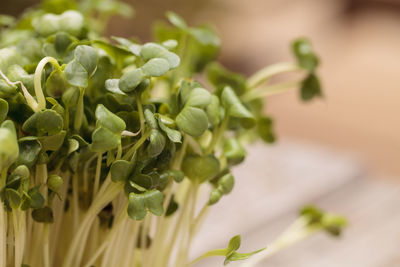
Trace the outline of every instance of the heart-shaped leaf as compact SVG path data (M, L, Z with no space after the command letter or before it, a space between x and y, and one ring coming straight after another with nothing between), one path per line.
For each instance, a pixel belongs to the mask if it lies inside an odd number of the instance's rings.
M127 161L123 160L117 160L112 163L110 171L111 173L111 179L115 182L122 181L126 181L129 177L133 169L133 164Z
M25 137L18 140L19 150L19 155L17 161L17 165L25 165L29 167L30 168L35 164L38 158L39 154L42 149L42 145L36 137Z
M84 66L83 66L75 59L74 59L66 65L65 70L64 70L66 78L70 85L77 86L77 87L84 88L88 87L88 83L89 75Z
M143 220L146 215L146 205L145 198L143 194L140 194L130 193L129 196L128 213L129 217L135 220Z
M163 75L168 72L170 68L169 63L166 59L160 58L152 58L140 68L142 70L144 75L147 76L154 77L158 77Z
M187 106L180 112L176 118L176 122L179 128L184 132L192 136L196 137L200 136L207 130L208 126L208 119L206 114L202 109L194 107Z
M202 183L212 179L218 174L220 170L220 166L219 162L215 157L211 155L205 156L189 155L184 160L182 164L182 169L185 174L189 179L197 181L200 183Z
M131 92L136 89L136 88L142 81L145 77L145 75L142 70L142 69L138 68L140 69L135 69L127 72L123 74L119 81L118 86L123 92L127 93Z

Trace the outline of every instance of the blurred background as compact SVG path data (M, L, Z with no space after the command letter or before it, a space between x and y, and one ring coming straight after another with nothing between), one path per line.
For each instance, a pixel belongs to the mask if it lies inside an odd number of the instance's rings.
M259 145L251 147L249 156L245 164L236 171L237 183L233 193L222 202L220 207L212 211L200 235L193 253L197 255L207 247L225 246L229 237L241 232L245 238L243 250L262 247L276 236L296 215L296 211L303 203L312 202L345 215L349 218L350 226L341 241L335 242L320 235L273 258L259 266L292 266L391 267L400 266L398 251L400 244L400 161L400 1L395 0L211 0L125 0L134 6L136 13L134 19L113 18L107 33L126 37L137 36L143 41L151 41L151 23L156 20L163 20L166 11L171 10L180 14L191 24L209 23L214 25L222 39L221 61L226 67L249 75L269 64L292 59L289 44L296 37L307 36L312 42L322 61L319 73L324 86L324 98L305 104L300 102L296 92L291 92L267 99L266 113L275 118L276 131L279 139L276 145L266 147ZM33 0L1 0L1 13L18 14L26 7L38 2ZM200 266L220 266L221 260L212 260Z

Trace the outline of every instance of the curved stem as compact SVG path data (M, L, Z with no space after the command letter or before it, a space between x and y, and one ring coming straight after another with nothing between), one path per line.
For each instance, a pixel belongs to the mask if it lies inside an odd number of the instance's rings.
M60 70L60 66L55 58L51 57L44 57L39 63L36 68L34 76L34 88L36 96L38 103L38 109L41 110L46 108L46 101L42 88L41 83L42 73L46 64L50 63L58 70Z
M272 65L266 67L260 70L251 76L247 81L249 88L254 88L265 82L273 76L283 73L287 72L291 72L295 71L304 70L302 67L295 63L290 63L284 62L286 63L279 63Z
M308 227L308 220L302 217L300 217L290 226L287 229L283 234L274 241L271 245L267 247L267 249L252 257L242 264L241 263L240 267L254 267L263 260L282 250L303 240L309 237L316 232L321 229L317 227Z
M241 96L241 99L245 102L249 102L256 99L278 94L286 92L293 89L301 86L301 81L296 81L294 82L288 82L280 83L264 87L261 87L254 90L248 92Z

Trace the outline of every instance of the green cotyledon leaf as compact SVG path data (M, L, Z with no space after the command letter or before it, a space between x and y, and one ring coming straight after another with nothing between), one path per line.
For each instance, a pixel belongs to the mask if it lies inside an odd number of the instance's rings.
M86 88L88 85L89 75L85 68L75 59L74 59L66 65L64 72L68 83L74 86L82 88Z
M63 126L63 119L60 114L59 114L54 110L49 109L45 109L35 113L29 118L25 122L21 128L26 132L40 136L47 135L54 135L58 133L62 130Z
M76 47L74 54L75 60L77 60L83 67L86 71L88 73L89 77L92 76L96 69L98 60L98 56L96 50L93 48L89 46L85 45L80 45Z
M119 117L107 109L104 105L100 104L99 104L96 109L95 115L97 120L97 124L108 129L114 133L120 134L123 130L125 130L126 126L125 122Z
M15 128L12 122L10 121L6 121L4 122L3 122L0 128L0 169L8 168L9 166L17 160L19 153L19 149L16 137Z
M40 153L42 149L42 146L37 137L24 137L18 140L19 149L19 153L17 161L17 165L25 165L31 168L36 162Z
M158 77L163 75L169 71L170 67L169 63L166 59L160 58L152 58L140 68L142 70L144 75L147 76L154 77Z
M111 179L115 182L122 181L126 181L129 177L133 170L133 166L135 166L130 162L123 160L117 160L112 163L110 171L111 175Z
M316 97L320 97L322 96L322 92L320 82L318 78L315 74L311 73L302 81L300 91L301 99L305 101L307 101L311 100Z
M0 99L0 123L1 123L6 119L8 112L9 109L8 102L1 98Z
M201 109L196 107L186 106L178 115L176 118L176 122L179 128L184 132L192 136L196 137L200 136L207 130L208 126L208 119L206 113Z
M255 124L255 119L252 113L242 104L240 100L235 93L232 88L226 86L223 90L221 94L221 99L222 105L226 110L227 113L232 117L237 118L241 120L241 123L244 128L250 128L254 126Z
M299 65L304 68L311 72L314 72L319 63L319 62L318 58L314 52L310 43L307 39L303 38L299 38L292 43L292 50L297 59Z
M182 164L182 170L189 179L202 183L212 179L217 175L220 170L220 164L218 160L214 156L210 155L206 156L190 155L185 157Z

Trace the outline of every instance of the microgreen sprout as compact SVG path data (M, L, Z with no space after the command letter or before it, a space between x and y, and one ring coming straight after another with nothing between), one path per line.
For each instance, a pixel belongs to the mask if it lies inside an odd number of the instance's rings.
M224 264L252 257L246 266L252 266L269 255L320 230L338 235L345 223L342 218L310 207L303 209L297 222L275 242L265 248L248 253L238 252L241 236L232 237L227 248L212 250L194 259L188 259L191 245L207 212L234 190L233 167L243 162L246 156L245 141L260 139L268 143L275 141L273 120L262 112L264 98L293 89L299 89L301 98L308 101L322 95L316 70L319 61L309 41L303 38L293 41L292 50L296 59L294 63L278 63L263 69L249 77L230 71L216 61L221 41L211 26L191 26L175 13L167 12L168 23L158 23L155 28L155 41L141 44L131 39L116 37L109 39L101 37L107 18L114 14L127 16L133 11L123 3L108 0L46 0L17 19L0 15L0 267L41 266L137 266L146 267L189 266L209 256L225 256ZM295 71L301 74L300 80L272 84L273 76ZM208 86L195 80L202 73L209 81ZM203 201L199 196L199 191L207 191L209 198Z

